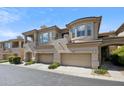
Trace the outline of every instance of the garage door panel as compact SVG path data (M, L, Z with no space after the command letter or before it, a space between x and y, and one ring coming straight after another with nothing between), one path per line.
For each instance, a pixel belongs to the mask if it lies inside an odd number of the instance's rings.
M39 54L39 61L43 63L52 63L53 61L53 54Z
M62 54L61 58L62 56L61 60L62 58L62 64L65 65L79 66L87 67L91 67L91 54L77 53L70 53L66 54Z

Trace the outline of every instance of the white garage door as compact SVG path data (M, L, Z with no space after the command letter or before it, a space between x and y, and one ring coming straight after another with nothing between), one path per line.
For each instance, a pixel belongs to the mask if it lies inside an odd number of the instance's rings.
M46 63L52 63L53 61L53 54L39 54L39 59L38 57L39 62Z
M78 66L87 67L91 67L91 54L81 53L65 53L67 54L62 54L61 58L62 62L63 65L67 65Z

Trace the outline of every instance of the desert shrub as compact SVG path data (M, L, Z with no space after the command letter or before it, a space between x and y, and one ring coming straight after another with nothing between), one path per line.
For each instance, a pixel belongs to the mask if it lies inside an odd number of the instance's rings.
M37 62L31 60L27 62L26 61L25 65L30 65L35 63Z
M21 64L21 57L14 57L13 60L14 64Z
M13 64L13 60L14 56L10 56L8 59L8 61L12 64Z
M10 56L12 57L9 57L8 61L12 64L21 64L21 57L14 56Z
M11 53L13 54L9 54L14 57L16 56L17 58L18 54L14 53Z
M107 73L108 71L108 69L104 67L100 67L96 69L95 68L94 73L103 75Z
M55 69L59 67L60 65L60 63L56 62L54 62L47 67L50 69Z

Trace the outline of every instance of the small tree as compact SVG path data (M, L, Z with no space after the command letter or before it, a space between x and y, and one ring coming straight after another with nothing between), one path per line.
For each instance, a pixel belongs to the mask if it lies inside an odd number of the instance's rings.
M124 66L124 46L123 46L119 48L114 51L113 52L110 59L112 60L110 61L116 65L123 66Z

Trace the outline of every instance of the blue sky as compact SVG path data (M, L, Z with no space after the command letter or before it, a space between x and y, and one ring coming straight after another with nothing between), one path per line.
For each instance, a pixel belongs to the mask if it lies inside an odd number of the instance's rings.
M50 8L52 7L44 8L37 8L39 7L31 8L26 8L20 7L22 8L16 7L18 8L0 8L0 41L3 40L11 39L12 38L16 38L16 36L21 35L22 32L25 32L34 29L39 29L41 25L52 26L52 25L56 25L61 28L64 28L65 26L65 25L74 20L80 18L92 16L103 16L102 21L100 29L100 32L105 32L115 30L124 22L124 8L76 8Z

